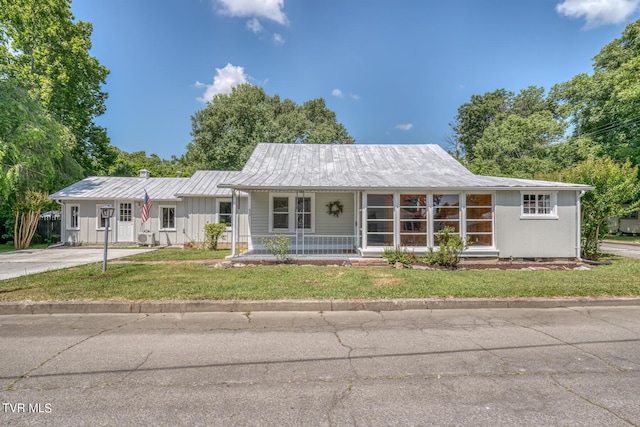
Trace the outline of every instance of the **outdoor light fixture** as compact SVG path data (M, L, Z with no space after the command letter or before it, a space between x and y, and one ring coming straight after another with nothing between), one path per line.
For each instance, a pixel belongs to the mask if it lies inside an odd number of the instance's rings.
M102 271L106 273L107 265L107 260L108 238L108 233L110 225L110 218L113 217L115 209L112 205L105 205L100 207L101 213L101 217L106 220L105 225L105 233L104 248L103 267Z

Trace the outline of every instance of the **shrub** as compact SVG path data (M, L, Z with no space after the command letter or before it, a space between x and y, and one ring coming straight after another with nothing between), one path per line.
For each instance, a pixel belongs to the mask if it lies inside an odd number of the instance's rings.
M406 249L401 249L397 247L395 248L385 248L384 250L383 257L391 264L395 264L399 262L405 265L415 264L418 260L418 257L412 252L407 251Z
M226 231L226 225L224 224L210 223L205 225L204 229L205 235L205 248L211 250L217 250L218 241L223 233Z
M442 266L452 268L456 268L459 262L461 253L467 246L459 234L453 234L454 229L450 227L446 227L436 233L435 240L439 247L435 252L431 247L428 253L424 256L423 261L428 264Z
M289 237L282 235L275 235L272 237L266 238L262 238L261 241L262 244L268 252L274 255L278 261L283 262L287 261L287 253L288 255L291 240Z

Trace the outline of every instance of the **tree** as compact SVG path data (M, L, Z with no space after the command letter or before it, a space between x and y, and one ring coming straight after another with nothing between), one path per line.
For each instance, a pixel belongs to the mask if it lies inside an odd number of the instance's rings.
M76 143L72 151L74 158L89 174L105 171L115 159L115 153L110 146L105 130L94 123L93 119L104 113L107 95L102 89L109 71L90 55L92 27L90 23L75 21L70 9L70 0L0 0L0 78L12 78L35 98L53 118L68 128L75 137Z
M640 78L640 19L625 28L621 37L606 45L595 57L593 62L594 74L579 74L569 81L555 86L551 92L551 96L562 105L562 113L570 119L574 126L574 136L588 136L602 148L603 153L619 162L623 162L628 159L635 165L640 164Z
M25 90L19 87L11 80L0 80L0 220L4 223L13 221L15 209L19 199L30 191L42 191L47 192L67 185L83 177L81 167L72 156L75 139L70 131L47 114L36 100L32 99ZM5 225L5 233L9 234L13 227Z
M563 172L562 180L567 182L587 184L596 187L593 191L586 192L581 201L582 223L582 256L587 259L596 259L600 256L599 247L599 241L608 233L607 224L610 217L625 215L637 209L639 202L630 203L640 197L640 186L637 179L638 173L638 166L634 166L628 161L619 165L609 158L587 160Z
M337 123L335 113L327 109L323 98L306 101L301 107L289 99L280 100L278 95L268 96L261 87L245 84L233 88L231 94L219 94L203 109L192 115L192 142L188 144L184 162L195 169L241 170L258 142L291 143L328 143L339 142L348 137L347 131L342 124Z
M188 175L193 171L181 162L182 161L174 156L169 160L162 159L156 154L147 155L145 151L132 152L130 153L114 147L117 154L117 158L115 162L108 170L107 175L112 176L137 176L141 169L149 170L152 177L174 177L178 175Z

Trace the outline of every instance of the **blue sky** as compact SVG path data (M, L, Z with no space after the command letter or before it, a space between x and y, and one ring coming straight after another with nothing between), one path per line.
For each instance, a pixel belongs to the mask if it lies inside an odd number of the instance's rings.
M311 0L73 0L72 11L77 19L93 23L92 54L111 71L104 88L109 94L106 114L96 120L106 128L112 144L126 151L145 151L165 158L182 155L191 139L191 117L216 93L228 93L233 86L245 82L263 87L267 94L288 98L299 104L315 98L324 98L328 108L336 112L337 119L359 143L434 143L443 145L459 107L473 96L503 88L516 92L532 85L548 88L581 73L591 73L593 56L620 34L628 23L640 18L639 0Z

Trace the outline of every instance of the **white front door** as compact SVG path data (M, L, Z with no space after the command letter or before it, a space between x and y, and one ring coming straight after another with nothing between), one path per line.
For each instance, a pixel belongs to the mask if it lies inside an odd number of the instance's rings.
M121 202L119 205L118 215L117 238L118 242L134 242L134 228L133 217L132 202Z

